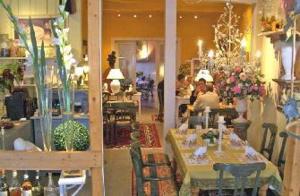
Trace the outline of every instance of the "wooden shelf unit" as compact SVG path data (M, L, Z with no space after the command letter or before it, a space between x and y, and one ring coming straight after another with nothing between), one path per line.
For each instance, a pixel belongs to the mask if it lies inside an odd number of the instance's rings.
M61 170L84 169L90 169L92 176L92 188L91 192L93 196L100 196L105 195L104 189L103 156L103 134L102 117L101 113L102 109L102 102L100 96L102 94L101 66L101 53L102 39L101 37L102 27L101 23L102 19L102 1L94 0L88 0L88 25L93 28L88 31L88 44L89 48L88 51L90 72L89 73L89 86L93 86L93 88L89 88L89 114L90 136L90 150L81 152L26 152L4 151L0 151L0 169L17 170L26 170L30 169L35 170Z

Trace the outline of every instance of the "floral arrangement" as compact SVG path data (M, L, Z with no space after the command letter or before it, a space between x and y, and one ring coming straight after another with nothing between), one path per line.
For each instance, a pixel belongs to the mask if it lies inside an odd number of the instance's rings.
M71 94L72 76L74 72L77 62L74 57L72 53L72 48L68 37L69 29L66 24L67 18L68 20L69 13L65 11L67 0L63 0L61 5L59 7L59 15L51 24L52 30L54 37L53 43L54 43L56 50L56 59L58 66L58 70L63 90L63 108L64 112L68 113L72 112L71 101Z
M241 66L237 66L232 69L228 71L224 71L221 67L214 75L215 86L218 93L222 99L228 102L232 102L233 98L237 98L242 99L250 96L250 100L258 99L266 94L265 83L263 80L263 76L261 73L259 68L251 66L245 66L243 69Z

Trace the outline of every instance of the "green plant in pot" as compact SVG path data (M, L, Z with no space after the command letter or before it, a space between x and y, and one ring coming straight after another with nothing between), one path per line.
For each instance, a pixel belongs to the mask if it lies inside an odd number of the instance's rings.
M88 149L89 147L89 132L87 128L81 124L76 121L72 120L67 120L54 129L53 138L54 136L54 145L57 151L58 150L68 150L65 148L69 148L71 146L72 149L78 151L84 151Z
M208 145L215 145L215 142L218 137L218 134L216 134L212 131L211 130L206 133L202 134L202 136L201 136L204 141L207 141Z

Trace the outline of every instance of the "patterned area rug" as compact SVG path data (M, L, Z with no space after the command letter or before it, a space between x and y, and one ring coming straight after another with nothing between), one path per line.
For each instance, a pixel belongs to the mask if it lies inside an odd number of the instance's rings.
M151 123L141 123L137 126L139 126L140 134L141 147L145 148L160 147L161 147L161 144L160 144L158 132L155 124ZM115 141L111 142L110 144L106 144L106 148L118 148L129 147L131 142L130 139L131 128L129 125L123 126L118 126L116 132L116 136Z

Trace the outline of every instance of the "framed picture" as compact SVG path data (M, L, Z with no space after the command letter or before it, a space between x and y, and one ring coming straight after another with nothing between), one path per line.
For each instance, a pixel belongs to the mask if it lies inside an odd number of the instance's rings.
M38 45L40 46L43 40L45 46L50 46L52 43L51 21L54 18L33 18L31 19L34 26L35 33ZM20 23L24 28L28 35L28 39L30 39L30 34L29 19L27 18L20 18L19 21ZM15 33L15 39L18 39L18 36L16 32Z

